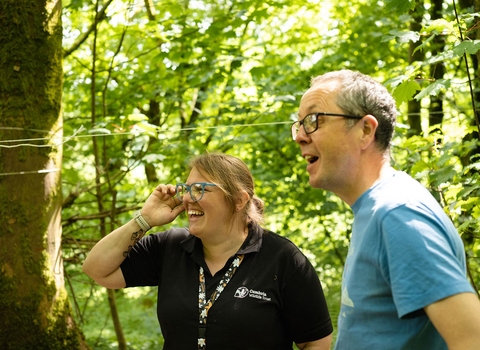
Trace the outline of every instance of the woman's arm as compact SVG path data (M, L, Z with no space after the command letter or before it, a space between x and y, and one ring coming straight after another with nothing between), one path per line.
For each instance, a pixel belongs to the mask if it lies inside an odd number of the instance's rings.
M97 283L102 286L112 289L124 288L126 284L120 266L131 248L145 233L136 222L135 220L128 221L128 223L112 232L97 243L88 255L82 267L83 271Z
M143 237L145 233L133 218L126 224L106 236L96 244L88 255L82 267L83 271L100 285L112 289L116 289L125 287L126 283L122 272L120 266L133 246ZM141 211L143 217L151 227L164 225L173 221L184 209L179 200L175 197L175 187L172 185L159 185L149 197Z
M304 343L296 344L299 349L304 350L329 350L331 346L332 338L332 334L329 335L323 338L319 339L315 341Z

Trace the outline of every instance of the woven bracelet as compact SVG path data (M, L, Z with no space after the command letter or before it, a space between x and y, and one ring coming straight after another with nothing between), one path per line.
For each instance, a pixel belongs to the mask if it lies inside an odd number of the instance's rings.
M152 228L146 221L141 214L141 212L140 211L136 211L135 213L134 211L134 216L133 216L138 225L139 225L144 232L146 232Z

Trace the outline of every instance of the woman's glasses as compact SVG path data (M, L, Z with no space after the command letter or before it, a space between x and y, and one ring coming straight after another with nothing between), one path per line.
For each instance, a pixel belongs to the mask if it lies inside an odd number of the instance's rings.
M188 193L189 193L193 201L199 201L203 198L205 187L206 186L216 186L218 185L211 183L200 182L196 183L191 184L193 185L188 186L187 184L181 183L177 183L176 186L176 192L179 199L183 202L183 197Z

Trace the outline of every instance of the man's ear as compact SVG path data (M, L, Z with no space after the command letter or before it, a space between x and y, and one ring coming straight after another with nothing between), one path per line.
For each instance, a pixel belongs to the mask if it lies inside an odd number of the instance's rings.
M237 197L236 202L236 211L240 211L244 208L248 201L249 201L250 197L246 191L241 191Z
M362 131L361 146L362 150L366 149L370 145L376 140L375 134L378 127L378 120L373 116L368 114L364 116L364 117L360 122L362 126Z

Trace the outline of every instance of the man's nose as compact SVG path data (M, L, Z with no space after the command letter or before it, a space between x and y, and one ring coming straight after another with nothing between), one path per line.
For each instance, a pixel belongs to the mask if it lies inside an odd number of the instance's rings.
M310 135L306 133L303 125L301 125L299 129L295 138L295 142L298 144L307 143L310 141Z

